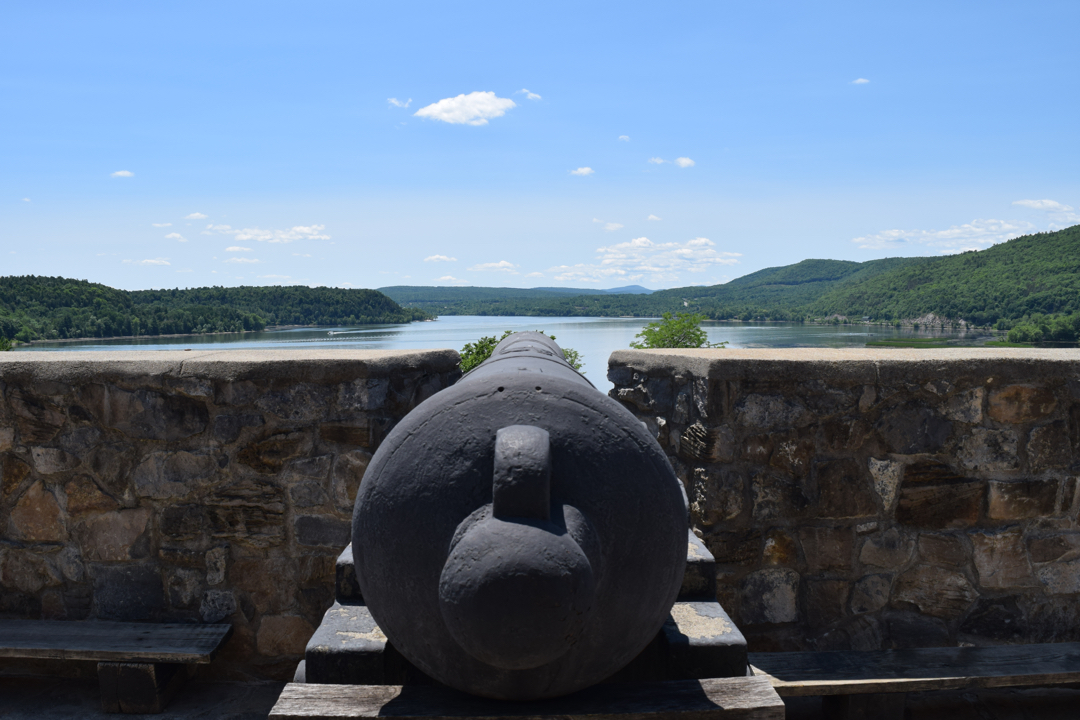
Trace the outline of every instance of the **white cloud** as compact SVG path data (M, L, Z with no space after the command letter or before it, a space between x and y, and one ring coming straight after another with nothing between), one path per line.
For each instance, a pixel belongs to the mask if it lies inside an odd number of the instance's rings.
M857 78L850 83L853 84L860 85L864 84L867 84L871 81L865 78Z
M435 281L438 282L461 283L467 282L449 275L440 277Z
M165 238L168 239L174 239L180 242L187 242L187 239L179 233L174 232L166 235Z
M31 202L31 199L29 198L22 198L22 202Z
M618 138L619 141L629 142L630 141L630 137L626 135L620 135Z
M167 266L171 264L168 258L154 258L156 259L133 260L127 259L123 260L123 264L130 264L148 266Z
M1035 231L1035 225L1022 221L1007 221L992 219L977 219L962 225L955 225L945 230L905 230L895 229L852 239L862 249L910 251L920 247L931 248L943 254L947 254L981 249Z
M152 223L151 226L158 228L169 227L173 224L171 223Z
M623 225L618 223L613 222L609 222L604 225L604 231L615 231L620 229L624 227Z
M674 162L681 168L693 167L696 163L691 159L687 157L678 157Z
M243 247L239 246L230 246L225 249L226 252L248 252L252 251L252 248Z
M197 220L205 219L209 216L199 212L194 212L184 217L184 219Z
M706 238L696 238L683 242L655 243L644 236L628 241L596 249L599 263L564 265L549 269L558 281L597 282L611 279L638 280L648 276L651 281L666 281L677 280L681 272L703 272L716 266L737 264L740 253L715 251L715 243Z
M653 157L648 159L649 164L662 164L668 161L658 157Z
M1065 205L1056 201L1047 199L1039 200L1024 200L1015 201L1011 204L1033 209L1055 212L1068 212L1073 210L1072 206Z
M526 89L518 90L516 94L522 93L525 94L528 100L542 100L541 96Z
M646 219L648 221L661 221L661 218L654 214L650 214Z
M497 97L494 92L473 92L467 95L463 94L452 98L446 98L418 110L414 115L453 124L486 125L489 119L503 116L507 110L517 107L511 99Z
M396 98L388 98L387 102L392 106L400 108L407 108L412 101L412 97L405 101L401 101Z
M331 237L323 233L325 225L297 226L284 230L267 230L256 228L235 229L228 225L212 225L207 225L207 231L220 234L231 235L238 241L254 240L259 242L280 243L287 243L299 240L327 240Z
M254 264L260 262L258 259L242 257L231 257L223 262L230 263Z
M590 167L580 167L575 170L570 171L570 175L581 176L587 176L595 173L595 171Z
M424 258L424 262L456 262L457 258L445 256L446 255L432 255Z
M468 268L469 271L492 271L507 272L513 274L517 274L516 269L518 266L503 260L503 261L478 264Z
M133 177L134 173L130 171L126 170L120 170L110 174L111 177L126 178Z
M287 280L291 279L291 276L280 275L276 274L270 274L266 275L262 275L256 276L263 279L280 279Z

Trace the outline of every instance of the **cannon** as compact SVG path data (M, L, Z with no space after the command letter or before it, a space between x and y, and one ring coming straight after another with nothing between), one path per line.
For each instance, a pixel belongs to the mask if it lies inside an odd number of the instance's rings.
M450 387L420 404L389 433L372 459L359 488L353 513L352 546L356 575L366 605L380 629L404 658L435 680L468 693L497 699L530 700L561 696L598 683L626 666L657 636L679 594L687 555L687 508L685 492L657 442L628 410L602 393L567 363L558 345L539 332L514 333L499 344L489 358Z

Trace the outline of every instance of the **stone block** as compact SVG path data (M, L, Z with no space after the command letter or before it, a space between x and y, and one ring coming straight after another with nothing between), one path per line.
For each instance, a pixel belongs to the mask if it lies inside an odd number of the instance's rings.
M1023 612L1018 606L1016 596L1006 597L986 597L979 600L960 626L960 633L1001 641L1021 641L1025 632Z
M952 421L970 424L978 424L982 422L985 393L985 388L977 388L956 394L948 400L944 414Z
M970 535L973 546L973 558L981 587L999 589L1034 585L1035 583L1024 545L1022 532L1017 528L996 532L977 532Z
M681 458L685 461L692 464L710 463L718 461L724 457L730 458L732 451L733 438L729 430L721 428L707 428L700 423L695 423L685 429L679 436L678 451Z
M66 508L70 518L77 518L87 513L107 511L118 509L119 505L116 500L101 490L92 478L87 475L77 475L68 482L65 487L65 493L67 500Z
M342 384L338 393L338 406L346 410L361 410L368 411L382 408L385 404L390 387L389 380L382 378L360 378L348 383Z
M255 547L268 547L285 542L285 504L283 490L272 482L247 477L215 490L207 503L206 511L209 516L212 535L219 538L226 538Z
M741 601L741 622L752 625L792 623L798 620L798 600L799 574L792 570L777 568L756 571L747 575L742 584Z
M89 383L79 388L78 400L101 424L117 430L131 438L170 441L186 438L203 432L208 424L208 410L203 402L182 395L164 394L144 388L128 391L115 386L98 383Z
M353 509L357 491L372 457L372 454L360 449L338 454L334 460L331 471L331 495L336 507L343 511L351 513Z
M211 589L204 592L199 610L200 618L207 623L215 623L225 619L237 611L237 602L233 591Z
M1056 480L1035 480L997 481L989 482L987 517L998 520L1017 520L1054 516L1060 482Z
M853 534L850 528L805 527L797 530L808 573L817 573L833 570L849 570L852 564Z
M896 498L904 468L901 463L885 459L868 458L868 469L873 481L873 485L885 514L893 513Z
M1056 407L1056 398L1050 389L1029 385L1011 385L989 393L988 413L991 418L999 422L1017 424L1034 421L1050 415Z
M1069 467L1073 458L1072 448L1067 425L1064 421L1058 421L1051 424L1033 429L1030 434L1026 447L1028 466L1032 472L1041 472Z
M830 580L808 579L806 583L805 610L805 620L813 627L823 627L839 621L846 615L848 601L851 590L851 584L845 580Z
M818 493L817 516L827 518L849 518L876 515L877 509L868 480L861 471L858 463L851 459L843 459L814 463L813 474Z
M165 601L162 579L156 567L147 563L131 564L119 565L90 565L90 571L93 583L93 595L99 618L126 621L154 620L159 618L164 607Z
M801 403L782 396L774 395L748 394L736 405L736 424L742 427L768 429L773 430L804 426L811 421L811 415Z
M0 459L0 502L6 502L13 497L18 496L22 489L24 481L30 476L32 471L29 465L17 456L6 452Z
M390 667L387 638L375 622L367 608L361 605L340 605L336 603L324 613L322 623L307 642L305 650L305 682L322 684L383 684L395 680Z
M390 424L388 420L380 420L369 418L360 418L354 423L324 423L319 426L320 437L323 442L370 449L376 448L381 441L384 427Z
M763 465L767 464L772 456L774 438L769 434L747 436L744 441L740 453L740 459L747 463L757 465Z
M308 621L300 617L292 615L278 615L274 616L262 616L256 638L256 646L259 654L268 657L288 656L298 658L304 654L305 647L315 630Z
M12 549L5 551L0 557L0 584L4 589L4 593L0 593L0 597L9 593L12 588L22 593L35 594L45 587L58 586L64 581L59 571L44 557L31 550ZM11 607L7 601L0 601L0 607L7 609Z
M304 480L289 487L289 492L294 508L306 508L323 506L329 502L329 496L322 486L316 482Z
M136 453L134 446L122 443L111 443L99 446L88 458L87 465L96 478L108 492L119 499L125 498L130 490L130 476L135 465Z
M247 594L257 611L264 614L277 614L294 609L294 599L298 586L295 559L278 557L235 558L228 574L228 583L223 587L230 587Z
M794 566L797 562L797 548L795 540L790 533L782 529L772 529L767 534L764 541L762 560L765 565L780 566Z
M22 496L11 511L8 520L8 529L9 537L27 542L63 542L67 537L67 532L62 519L61 509L53 493L47 490L40 481L33 484Z
M909 603L919 609L924 614L949 620L960 617L977 598L978 594L967 579L960 573L934 566L915 566L895 579L891 599L893 603Z
M742 515L746 483L741 473L730 470L707 470L703 468L696 468L693 472L693 479L690 493L690 509L692 521L695 527L707 528Z
M351 537L351 521L325 516L298 516L295 521L295 529L297 541L300 545L340 548L348 544Z
M57 441L61 449L65 452L80 458L84 457L101 441L102 431L94 426L81 426L67 429L57 437Z
M758 530L742 530L726 532L714 532L704 537L704 543L719 565L753 566L760 560L762 551L762 533Z
M857 581L851 589L850 602L850 609L853 614L862 614L875 612L885 607L889 599L892 576L887 574L877 574L866 576Z
M913 612L893 611L884 614L884 622L886 633L886 639L883 644L892 649L898 649L948 646L952 645L948 627L942 619Z
M264 425L265 421L261 414L250 413L232 415L218 415L214 420L214 438L219 442L225 444L236 442L244 428L253 427L260 427Z
M751 477L751 488L752 516L754 520L760 522L785 518L794 518L802 516L810 504L809 495L803 482L797 479L773 473L760 472Z
M226 545L209 549L205 554L206 581L208 585L218 585L224 582L226 574L229 549Z
M920 461L905 468L895 517L900 523L926 529L962 528L973 525L979 520L985 491L983 482L965 478L956 474L945 464L932 461Z
M46 475L61 473L74 469L81 464L80 458L59 448L43 447L32 447L31 452L31 458L34 468L39 474Z
M975 427L961 438L957 453L963 467L981 473L991 473L1019 469L1018 442L1016 433L1011 429L997 430Z
M174 451L150 453L135 469L133 478L136 496L158 499L175 499L182 498L195 490L201 480L211 477L218 471L218 462L213 456L174 450Z
M951 422L920 402L912 401L884 411L881 418L874 427L891 452L902 454L929 453L939 450L952 434L953 427Z
M0 452L4 452L10 450L14 446L15 428L13 427L0 427Z
M1069 595L1080 593L1080 558L1067 561L1059 562L1053 562L1043 565L1036 571L1038 579L1045 587L1048 593L1054 595Z
M810 440L785 439L777 442L769 460L769 464L796 477L801 477L809 472L811 460L815 452L815 445Z
M860 562L867 565L896 570L902 569L910 560L913 554L915 543L913 539L900 533L896 528L891 528L879 534L867 537L862 544L859 555Z
M210 541L210 532L211 528L208 509L201 505L189 504L165 506L160 513L158 523L159 535L169 546L178 543L192 543L199 547L205 547Z
M60 406L48 398L35 395L19 387L10 387L7 394L7 399L12 411L22 444L32 444L49 442L57 435L67 420Z
M135 508L135 509L107 512L89 516L75 528L74 535L80 546L84 558L91 562L111 562L124 561L139 557L137 542L146 530L151 513L150 508Z
M959 568L967 563L969 556L963 543L960 538L948 535L930 534L920 534L918 540L918 552L920 560L926 563L955 568Z
M1032 563L1043 563L1061 560L1070 560L1080 556L1080 533L1068 533L1038 537L1028 537L1027 542L1029 557Z
M191 609L201 595L202 578L198 571L188 568L172 568L165 573L170 606L175 609Z
M747 644L745 638L719 603L712 601L687 601L676 603L660 633L667 655L666 662L660 663L660 677L693 678L732 677L745 675L747 665Z
M239 462L263 474L273 474L279 472L286 463L300 455L306 443L307 437L302 432L292 432L273 435L263 440L251 444L242 449L237 456Z

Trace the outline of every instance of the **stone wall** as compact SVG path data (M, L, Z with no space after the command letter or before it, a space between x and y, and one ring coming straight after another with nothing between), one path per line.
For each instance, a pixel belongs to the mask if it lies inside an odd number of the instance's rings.
M1077 520L1080 465L1080 350L937 349L933 350L710 350L618 351L611 356L609 377L616 386L612 393L646 423L666 449L689 494L693 526L718 562L717 596L748 637L752 650L860 649L1080 640L1080 527Z
M1 353L0 364L0 617L232 622L236 632L209 673L216 678L289 677L333 595L334 558L349 541L352 502L372 451L387 431L415 405L456 380L458 356L452 349L414 352L366 351L281 351L74 353Z

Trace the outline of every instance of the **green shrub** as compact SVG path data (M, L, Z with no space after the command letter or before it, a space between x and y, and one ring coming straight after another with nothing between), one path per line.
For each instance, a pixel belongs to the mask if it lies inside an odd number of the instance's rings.
M482 337L474 343L467 343L460 352L460 368L463 373L471 370L489 358L497 345L504 339L511 335L514 331L506 330L501 337L487 336ZM582 372L582 359L579 352L571 348L562 348L564 358L577 372ZM556 340L555 336L549 336L552 340Z
M699 326L704 319L704 315L692 313L676 313L664 312L661 320L647 324L635 337L642 338L641 342L631 342L630 347L637 349L668 348L701 348L705 347L720 348L727 346L727 341L716 343L709 343L705 330Z

